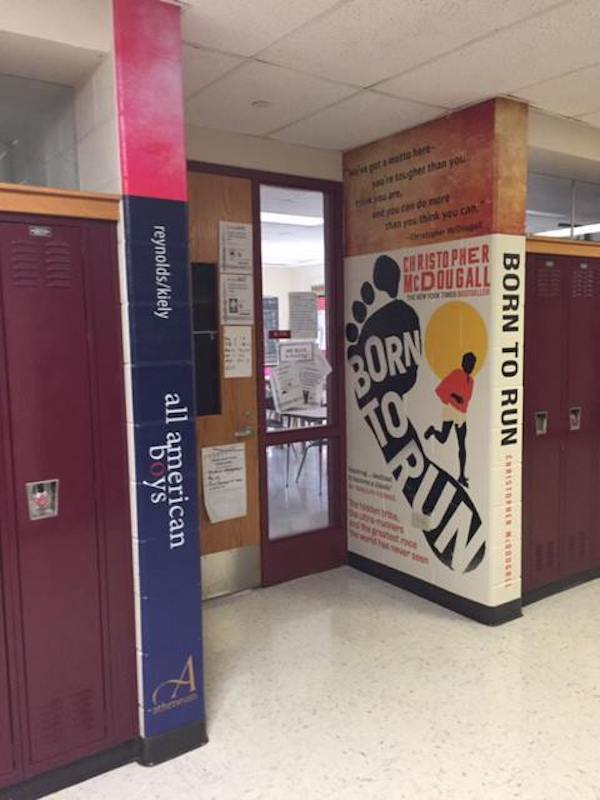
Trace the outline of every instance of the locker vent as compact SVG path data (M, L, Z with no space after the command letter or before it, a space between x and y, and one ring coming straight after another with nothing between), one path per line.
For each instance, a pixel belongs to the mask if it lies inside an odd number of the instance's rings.
M44 244L44 257L46 273L46 286L49 288L70 288L72 285L73 274L72 273L72 261L69 243L64 242L55 241Z
M19 288L45 288L53 289L70 288L73 283L73 265L70 245L66 242L55 241L42 243L38 241L11 241L10 252L10 266L13 285Z
M39 288L42 286L43 278L37 243L23 240L11 242L9 254L11 275L14 286L20 288Z
M73 694L71 698L72 722L76 731L89 731L93 729L95 721L94 714L94 694L92 688L87 688Z
M555 298L560 296L561 292L561 271L555 267L544 264L537 267L535 277L535 292L537 297L546 298Z
M546 557L546 567L550 569L556 567L555 548L555 542L551 541L547 542Z
M58 744L63 741L65 733L64 724L64 710L62 698L56 698L41 706L40 713L39 736L42 743L46 745L53 744Z
M580 268L572 270L571 277L571 294L572 298L594 298L598 293L598 283L596 270L591 268Z

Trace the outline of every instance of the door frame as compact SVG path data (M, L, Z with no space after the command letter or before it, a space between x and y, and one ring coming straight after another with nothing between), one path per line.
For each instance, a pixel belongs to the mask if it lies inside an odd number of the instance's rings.
M261 268L254 270L255 327L259 461L259 493L260 505L262 585L267 586L336 567L347 563L346 512L346 462L344 318L343 245L343 184L336 181L188 160L188 171L250 180L252 190L253 259ZM272 541L268 537L268 497L266 448L278 434L267 434L264 423L266 412L263 382L258 378L264 374L264 337L262 307L262 271L260 200L260 185L321 192L324 198L325 236L325 265L329 290L328 340L335 343L330 358L334 372L334 406L337 412L332 423L318 428L319 438L335 440L334 457L329 468L331 474L340 476L339 484L330 494L334 524L324 529L300 534ZM287 435L285 441L296 442L315 438L315 429L307 428Z

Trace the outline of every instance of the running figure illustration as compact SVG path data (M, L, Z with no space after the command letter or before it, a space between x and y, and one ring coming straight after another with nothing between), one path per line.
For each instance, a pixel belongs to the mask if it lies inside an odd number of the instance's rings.
M474 389L474 379L472 375L477 359L473 352L466 352L462 358L461 367L452 371L440 382L435 391L444 406L443 422L440 431L431 425L424 433L426 439L433 437L442 444L447 442L453 427L455 431L458 443L458 452L460 472L458 482L468 488L469 483L466 473L466 466L467 454L466 447L467 425L467 413Z

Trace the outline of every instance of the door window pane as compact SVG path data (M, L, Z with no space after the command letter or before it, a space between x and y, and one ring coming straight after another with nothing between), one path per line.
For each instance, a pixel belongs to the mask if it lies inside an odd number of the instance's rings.
M263 310L265 345L265 360L264 387L268 430L272 432L324 424L328 421L328 390L331 384L328 348L328 294L325 275L324 200L322 192L261 186L261 223Z

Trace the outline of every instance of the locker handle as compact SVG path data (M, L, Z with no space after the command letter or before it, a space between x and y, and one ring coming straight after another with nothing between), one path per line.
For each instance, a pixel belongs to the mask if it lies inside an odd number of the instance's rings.
M569 431L579 431L581 428L581 418L582 408L580 407L574 406L569 409Z
M548 420L549 416L547 411L538 411L534 413L535 423L535 430L536 436L546 435L548 431Z

